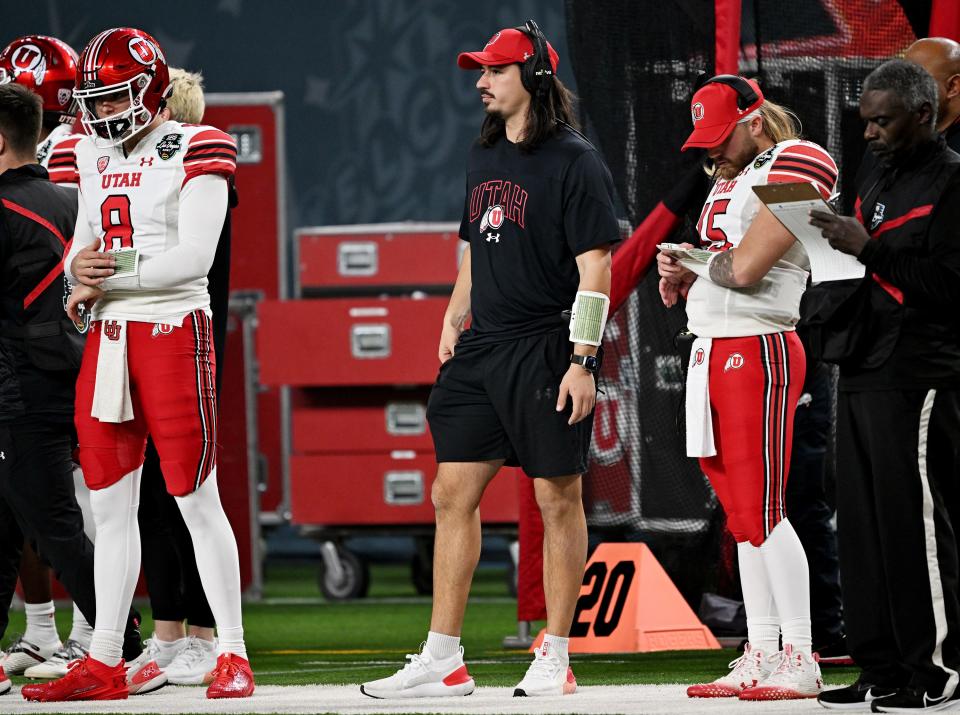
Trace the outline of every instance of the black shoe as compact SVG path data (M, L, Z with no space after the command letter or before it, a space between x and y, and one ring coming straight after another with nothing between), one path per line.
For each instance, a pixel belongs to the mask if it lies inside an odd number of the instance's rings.
M143 651L142 638L140 629L141 619L141 615L137 610L132 608L126 626L122 648L122 658L126 663L130 663L138 657Z
M841 688L825 690L818 695L817 700L819 704L828 709L864 710L874 702L892 696L898 692L896 688L880 686L859 679L851 685Z
M848 649L845 635L842 635L837 638L822 644L818 644L814 646L813 651L819 655L819 661L821 665L854 665L854 661L850 655Z
M947 696L933 698L928 695L926 691L912 687L906 687L898 690L892 695L872 702L871 707L872 712L895 712L936 711L951 709L957 704L955 700Z

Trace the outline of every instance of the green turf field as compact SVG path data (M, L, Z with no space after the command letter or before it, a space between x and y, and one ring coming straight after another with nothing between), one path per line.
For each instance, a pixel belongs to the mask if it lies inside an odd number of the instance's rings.
M404 654L417 650L429 626L430 599L416 595L405 566L373 566L369 598L349 603L326 603L319 594L314 565L273 565L266 572L264 602L245 605L245 626L247 643L258 684L333 684L356 683L390 674L404 662ZM470 673L481 685L508 686L520 679L530 658L526 653L502 650L502 637L516 632L516 603L507 594L503 569L481 567L475 580L463 636ZM733 650L574 656L572 660L579 684L587 685L684 683L717 677L737 654ZM853 682L856 670L849 668L831 668L824 671L826 684ZM23 612L13 612L4 645L24 628ZM68 634L71 609L63 606L56 613L61 636ZM144 616L143 633L148 637L153 627L148 607L140 606Z

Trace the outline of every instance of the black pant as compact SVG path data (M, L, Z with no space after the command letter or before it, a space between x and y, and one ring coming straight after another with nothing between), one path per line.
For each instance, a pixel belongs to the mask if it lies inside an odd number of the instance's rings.
M151 439L148 443L142 474L139 524L142 547L142 564L154 620L177 621L188 620L190 625L211 628L215 626L214 618L201 584L191 537L173 496L168 493L161 472L159 458Z
M931 697L939 697L960 668L960 604L958 600L958 553L945 495L960 471L960 390L894 390L840 393L838 411L838 521L845 624L851 653L869 682L893 685L908 684L926 691Z
M24 536L30 541L43 561L49 564L88 622L94 625L96 616L96 601L94 583L94 548L84 532L82 514L76 501L72 471L73 427L71 423L31 422L21 420L16 423L0 426L0 537L5 545L0 554L0 638L4 634L8 621L8 613L16 584ZM137 627L132 614L127 623L127 634L138 642Z
M837 540L831 521L832 511L827 501L824 484L824 470L830 424L832 375L829 368L821 363L810 366L804 386L804 394L810 396L809 402L803 401L796 411L792 456L786 491L786 504L788 517L802 543L809 565L812 636L816 646L825 645L839 638L843 631Z

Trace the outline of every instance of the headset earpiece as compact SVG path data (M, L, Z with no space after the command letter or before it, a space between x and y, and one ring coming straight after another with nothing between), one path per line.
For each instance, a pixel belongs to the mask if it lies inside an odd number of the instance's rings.
M533 56L524 62L521 66L521 78L523 86L531 94L539 98L545 93L554 74L550 59L546 40L535 21L527 20L523 27L516 28L530 38L534 51Z
M741 77L735 75L723 74L710 77L706 73L700 72L694 85L694 94L704 86L711 83L723 84L732 87L738 95L737 102L738 109L745 110L754 104L759 100L759 96L751 85Z

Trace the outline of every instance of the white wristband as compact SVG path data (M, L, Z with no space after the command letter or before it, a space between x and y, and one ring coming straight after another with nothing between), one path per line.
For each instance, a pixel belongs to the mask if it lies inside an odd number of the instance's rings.
M598 292L590 291L578 291L575 300L571 313L570 324L570 341L576 343L597 346L601 344L604 330L608 315L610 301L608 296Z

